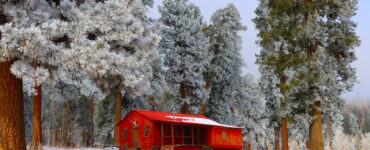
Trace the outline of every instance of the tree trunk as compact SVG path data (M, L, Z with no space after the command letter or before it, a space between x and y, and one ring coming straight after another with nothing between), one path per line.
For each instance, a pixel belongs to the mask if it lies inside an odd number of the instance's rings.
M88 146L90 146L94 144L94 101L93 97L90 97L90 103L89 107L90 117L90 124L89 128L90 128L89 132L88 141Z
M274 127L275 142L275 150L280 150L280 142L279 135L280 137L279 132L279 127Z
M184 114L190 114L189 111L189 105L185 103L181 106L181 113Z
M251 128L247 128L248 134L247 132L249 141L247 145L247 150L252 150L251 147L252 146L251 143L252 139L250 138L252 138L250 132L251 132Z
M328 123L327 121L328 126L328 130L327 128L328 131L329 143L330 150L333 150L332 133L331 122L330 115L328 118Z
M266 150L271 150L271 148L269 138L267 138L266 141Z
M205 116L206 111L206 107L207 105L206 104L202 104L201 107L199 115L204 116ZM207 91L210 87L211 83L211 81L210 80L206 80L206 83L204 87Z
M0 150L25 150L26 148L25 142L24 121L23 90L22 85L22 81L14 76L10 71L10 68L14 61L6 61L0 63L0 103L1 101L0 110Z
M120 90L120 88L116 88L115 95L116 95L115 100L115 114L114 131L114 145L119 145L120 141L119 143L119 129L117 125L118 125L118 124L121 120L121 115L122 99L122 94Z
M37 95L33 96L33 108L32 133L32 137L31 150L41 150L42 134L41 115L42 97L41 91L42 93L41 85L40 85L36 87L35 88L37 92Z
M289 150L288 141L289 143L288 130L288 125L287 116L284 118L282 118L281 123L281 127L282 145L282 150ZM284 74L283 73L280 77L280 89L281 93L283 96L283 100L280 101L287 103L286 89L283 88L287 81L287 76ZM282 43L280 48L280 52L278 53L284 54L284 43ZM283 105L286 106L286 105L287 104Z
M81 132L82 142L86 144L84 145L87 146L89 145L88 139L88 135L86 134L86 130L84 127Z
M54 146L58 146L60 145L59 138L60 140L59 136L59 132L60 128L58 124L60 123L57 122L58 116L59 118L58 114L59 110L58 106L54 100L53 103L53 109L54 107L52 114L53 112L53 133L52 144L50 145Z
M37 95L33 96L33 109L32 128L32 137L31 150L40 150L42 149L41 145L42 139L42 133L41 116L42 98L42 89L40 84L39 86L35 87L35 89L37 93ZM34 68L36 68L40 66L39 64L35 63Z
M182 99L186 98L186 93L187 93L186 89L186 85L184 83L180 83L180 95ZM182 114L189 114L189 105L185 103L181 106L180 110Z
M260 148L258 145L259 141L258 139L258 135L256 134L255 134L255 138L256 144L255 146L257 150L261 149Z
M310 115L314 118L311 123L309 129L309 150L324 150L323 136L322 129L322 112L319 110L318 109L321 105L322 104L318 101L316 102L315 102Z
M282 121L282 150L289 150L288 139L289 138L288 135L288 123L287 118L284 118Z
M205 116L206 110L206 104L202 104L201 107L199 115L204 116Z
M65 103L65 105L62 126L62 130L60 134L61 134L62 144L62 146L66 146L67 147L71 146L70 143L70 139L69 135L70 131L70 116L71 118L70 114L71 104L71 100L67 100Z

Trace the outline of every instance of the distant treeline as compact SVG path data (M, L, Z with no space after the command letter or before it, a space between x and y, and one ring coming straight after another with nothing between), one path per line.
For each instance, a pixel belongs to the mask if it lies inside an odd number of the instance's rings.
M351 135L356 135L359 133L364 133L362 134L369 133L370 131L370 105L368 104L347 104L346 106L346 110L343 115L343 124L344 132ZM353 126L359 126L358 127L358 131L356 131L356 129L357 127L354 128ZM353 122L356 123L353 125Z

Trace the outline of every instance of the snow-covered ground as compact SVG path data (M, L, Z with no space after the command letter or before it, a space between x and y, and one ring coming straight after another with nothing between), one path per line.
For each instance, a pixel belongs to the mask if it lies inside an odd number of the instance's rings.
M120 150L116 147L112 147L102 148L63 148L47 147L43 147L43 150Z

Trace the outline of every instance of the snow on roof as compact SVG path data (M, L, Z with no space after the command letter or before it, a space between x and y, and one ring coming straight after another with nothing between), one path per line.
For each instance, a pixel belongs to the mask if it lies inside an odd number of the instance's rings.
M146 111L139 110L135 110L135 112L137 112L142 115L148 118L149 119L157 121L170 122L186 124L206 125L207 126L216 126L230 128L241 128L239 127L229 125L221 124L210 119L206 117L202 116L191 115L183 114L166 113L162 112Z

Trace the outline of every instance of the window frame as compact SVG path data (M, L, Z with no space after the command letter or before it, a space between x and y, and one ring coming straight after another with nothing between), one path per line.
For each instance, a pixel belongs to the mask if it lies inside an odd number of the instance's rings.
M144 137L149 137L150 135L150 128L148 127L144 127Z
M123 131L123 139L126 140L128 139L128 132L127 128L124 128Z
M227 139L227 133L224 129L222 132L222 137L223 141L226 141Z

